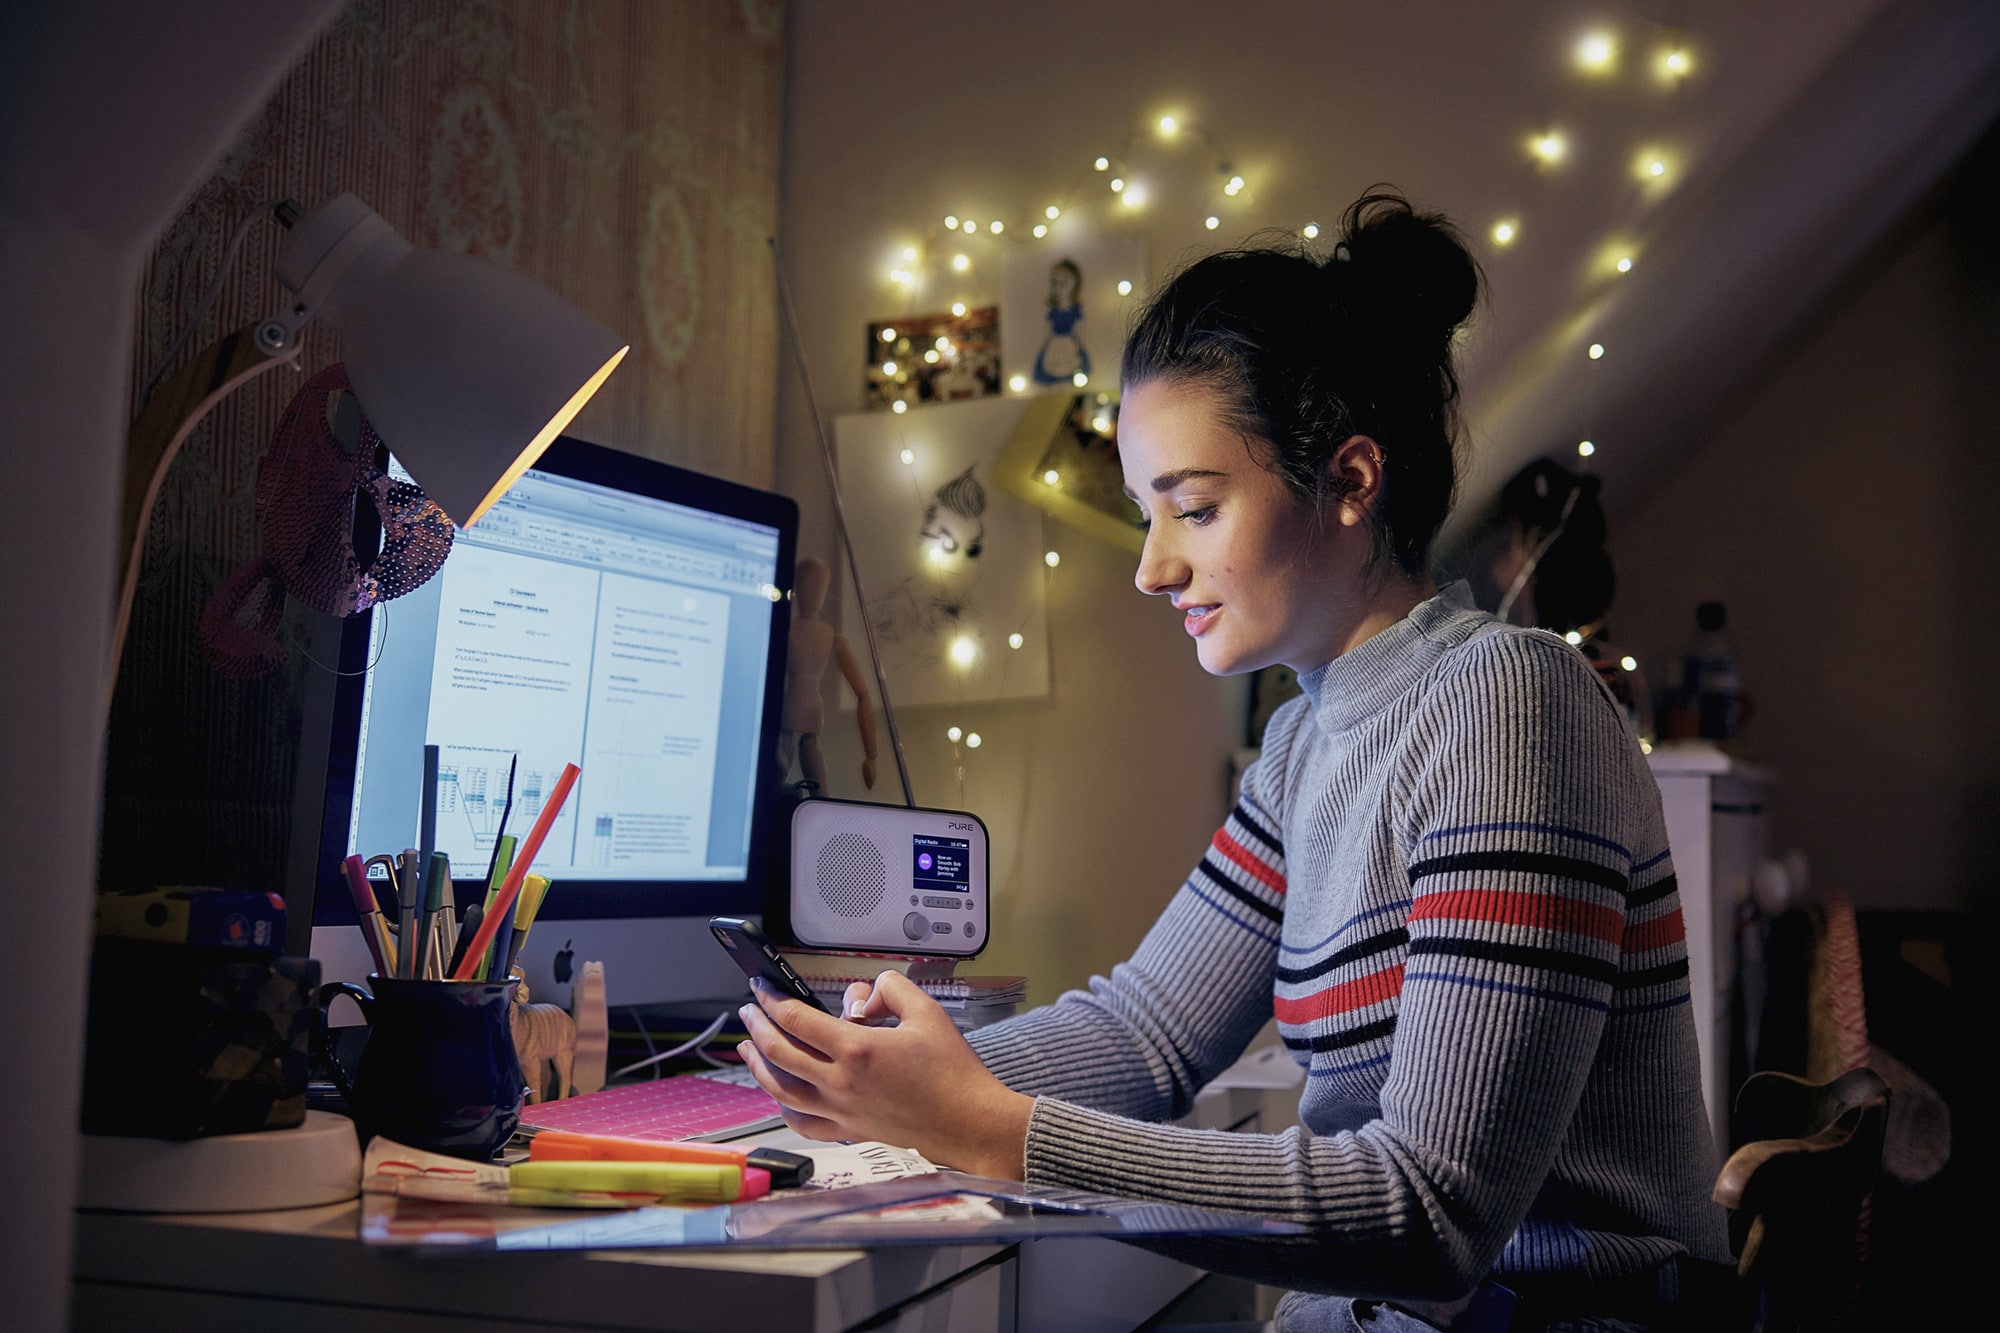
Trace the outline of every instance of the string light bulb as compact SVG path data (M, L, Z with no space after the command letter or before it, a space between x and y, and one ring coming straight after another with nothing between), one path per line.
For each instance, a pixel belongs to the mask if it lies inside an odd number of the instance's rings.
M1550 131L1532 137L1529 142L1530 153L1544 165L1552 166L1563 160L1567 152L1567 142L1560 133Z
M969 636L961 635L953 640L950 646L949 654L953 662L961 668L970 667L977 658L977 646Z
M1044 208L1044 215L1047 220L1054 221L1060 216L1061 209L1055 204L1050 204Z
M1046 225L1038 223L1032 229L1033 236L1038 239L1045 237L1049 231Z
M1107 436L1111 434L1114 422L1107 412L1100 411L1091 421L1092 428L1100 435Z
M1638 662L1633 656L1628 655L1621 657L1619 665L1626 672L1635 672L1638 668Z
M1224 186L1224 193L1233 198L1245 188L1245 179L1239 175L1232 175Z
M886 343L893 343L897 336L897 332L894 327L886 326L880 331L880 340Z
M885 375L890 376L894 376L897 372L897 362L890 360L882 363L882 370Z
M962 230L967 234L975 234L977 230L977 225L975 221L968 219L962 223Z
M1095 160L1093 164L1095 170L1101 172L1107 170L1109 166L1109 159L1103 156L1099 156Z
M1615 266L1618 272L1622 274L1630 272L1635 262L1631 256L1627 255L1619 257Z
M1304 239L1309 240L1317 239L1320 234L1320 229L1317 223L1309 222L1302 229L1301 233Z
M969 257L963 253L957 253L952 258L951 265L954 270L961 273L968 271L971 265Z
M1145 204L1147 196L1145 189L1137 183L1133 183L1126 188L1122 195L1122 202L1127 208L1136 209Z
M954 317L962 317L966 314L967 308L965 302L954 302L950 308L951 312Z
M1007 641L1010 649L1018 650L1024 645L1024 637L1020 632L1010 633Z
M1088 383L1089 378L1087 372L1079 370L1072 375L1071 379L1074 386L1080 388L1085 387Z
M1586 439L1579 442L1577 446L1577 452L1580 457L1587 458L1593 456L1597 448L1591 440Z
M1161 135L1167 138L1172 138L1177 134L1180 127L1177 118L1172 115L1162 115L1158 122L1158 128Z
M1042 479L1045 484L1051 486L1056 486L1060 480L1060 475L1058 471L1054 469L1049 469L1044 472Z
M1606 350L1602 343L1594 342L1587 349L1588 358L1594 361L1602 359Z
M978 749L982 744L982 738L979 732L970 732L966 734L964 744L971 749Z
M908 403L904 400L899 398L892 401L891 406L892 412L899 415L906 413L908 409Z
M1045 553L1044 558L1045 563L1049 568L1053 569L1059 566L1061 559L1059 552L1054 550L1050 550Z
M1658 82L1667 86L1672 86L1692 72L1693 62L1691 54L1683 47L1674 46L1663 49L1655 61L1655 76Z
M1510 245L1517 237L1517 224L1511 220L1502 220L1494 225L1492 232L1492 238L1497 245L1504 246Z
M947 737L950 742L957 743L962 739L964 733L958 726L954 725L947 728Z
M933 348L925 351L923 355L923 359L926 364L933 365L937 364L940 359L940 355L937 349Z
M1133 289L1133 285L1130 280L1119 280L1116 290L1120 296L1129 296Z
M1000 220L996 219L989 224L989 229L992 234L997 235L1004 233L1004 223Z
M1121 193L1125 188L1126 183L1122 177L1112 177L1109 182L1109 187L1113 193Z
M959 220L955 215L947 214L944 219L945 228L949 231L956 231L959 227Z
M1219 228L1219 218L1215 215L1208 215L1204 220L1204 225L1205 229L1213 231Z
M900 451L899 458L900 462L906 466L914 465L915 457L913 450L906 448Z
M1587 74L1598 75L1608 74L1615 66L1618 52L1617 42L1609 32L1598 31L1587 34L1578 41L1574 52L1576 65Z
M1026 375L1018 373L1010 377L1009 384L1010 389L1015 392L1024 392L1028 386L1028 381Z
M1582 635L1577 630L1570 630L1564 634L1564 640L1572 646L1580 646L1583 641Z

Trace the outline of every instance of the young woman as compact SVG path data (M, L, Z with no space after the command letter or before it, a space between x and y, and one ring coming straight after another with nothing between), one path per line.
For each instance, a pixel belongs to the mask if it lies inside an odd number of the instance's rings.
M1258 1213L1306 1224L1306 1241L1213 1242L1196 1261L1296 1290L1280 1307L1281 1328L1487 1327L1516 1293L1512 1328L1660 1328L1687 1320L1691 1288L1727 1271L1724 1219L1707 1197L1717 1164L1701 1101L1682 924L1657 793L1635 743L1589 665L1560 639L1476 612L1462 585L1437 593L1426 560L1454 493L1454 333L1475 306L1478 271L1444 222L1379 194L1351 207L1330 260L1258 250L1206 257L1177 276L1144 313L1125 352L1119 446L1126 487L1149 525L1136 583L1177 609L1206 671L1229 675L1283 662L1298 671L1304 695L1273 716L1233 813L1132 959L1051 1005L961 1039L945 1014L896 973L851 992L846 1022L770 997L746 1010L745 1060L809 1137L892 1140L967 1171ZM1237 1136L1164 1126L1272 1018L1306 1075L1298 1130Z

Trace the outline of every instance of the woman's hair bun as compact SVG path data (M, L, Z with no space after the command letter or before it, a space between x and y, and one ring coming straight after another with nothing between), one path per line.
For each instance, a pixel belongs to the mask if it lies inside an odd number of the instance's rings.
M1423 345L1440 349L1475 308L1481 277L1473 257L1443 215L1419 213L1400 195L1377 189L1357 200L1344 212L1334 259L1329 266L1355 297L1351 306L1356 314L1407 330Z

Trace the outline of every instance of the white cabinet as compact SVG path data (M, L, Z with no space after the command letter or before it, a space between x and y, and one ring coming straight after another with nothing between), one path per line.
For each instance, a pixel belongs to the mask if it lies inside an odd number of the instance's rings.
M1661 744L1648 757L1661 794L1684 918L1689 958L1692 1008L1699 1041L1704 1098L1718 1149L1727 1153L1730 1100L1733 1095L1731 1054L1739 1020L1732 1001L1737 977L1739 928L1760 862L1768 856L1771 775L1704 742Z

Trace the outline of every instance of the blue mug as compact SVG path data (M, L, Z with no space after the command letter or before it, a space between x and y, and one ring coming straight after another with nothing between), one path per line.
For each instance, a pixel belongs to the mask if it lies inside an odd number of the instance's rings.
M364 1136L380 1135L406 1146L485 1161L510 1139L519 1121L525 1086L512 1035L511 1018L516 981L409 980L370 975L367 989L348 982L329 983L318 992L321 1023L333 1001L344 994L355 1000L370 1031L351 1080L329 1050L327 1064Z

